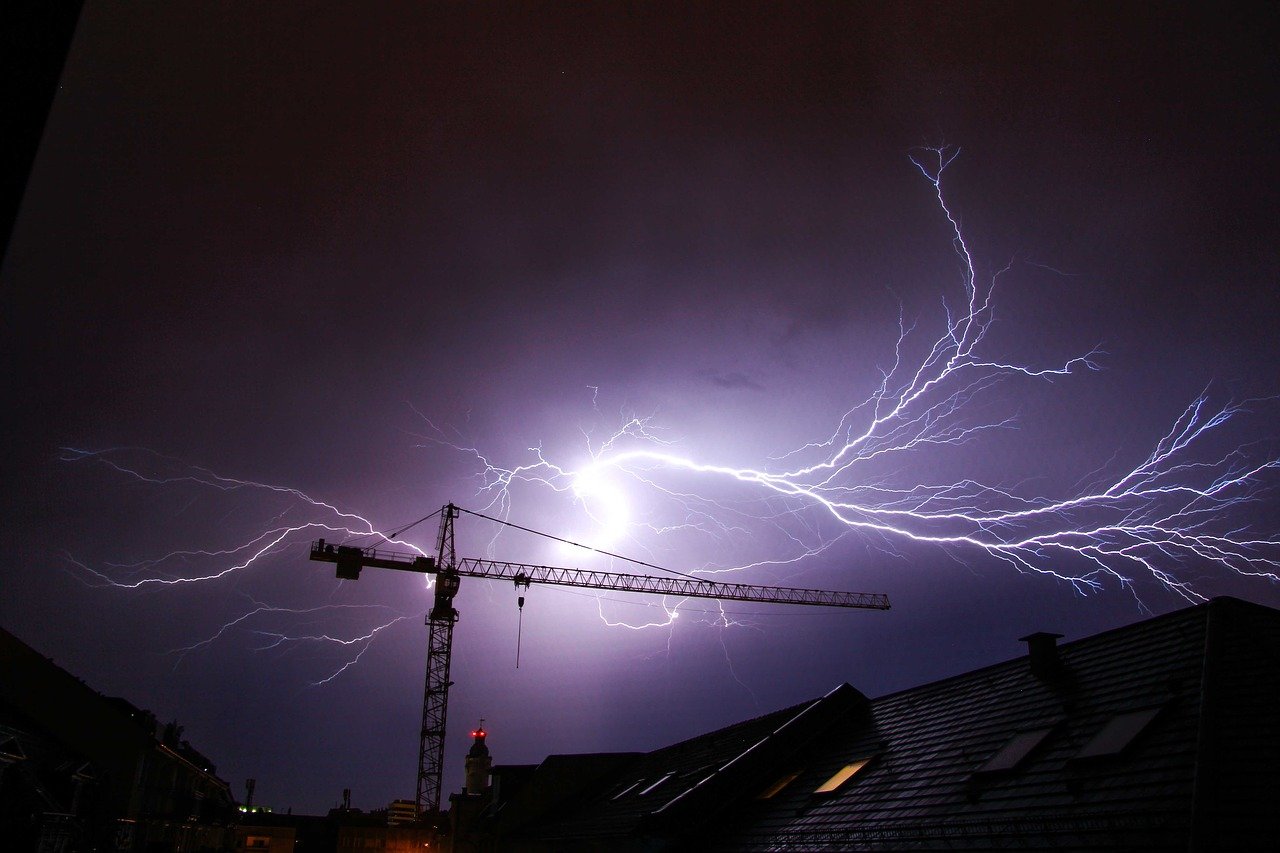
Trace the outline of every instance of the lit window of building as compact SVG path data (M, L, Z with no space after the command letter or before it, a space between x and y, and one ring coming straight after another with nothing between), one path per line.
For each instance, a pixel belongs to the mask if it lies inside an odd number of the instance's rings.
M814 791L815 794L825 794L834 793L863 769L870 760L870 756L846 765L829 779L824 784Z

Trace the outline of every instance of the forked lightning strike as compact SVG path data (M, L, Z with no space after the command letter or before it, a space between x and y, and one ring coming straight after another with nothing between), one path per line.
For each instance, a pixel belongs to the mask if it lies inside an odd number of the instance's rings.
M429 439L475 455L490 508L510 512L516 485L532 485L570 494L596 522L599 542L611 542L628 533L695 527L719 536L746 522L755 533L763 521L790 528L816 511L848 532L860 532L889 543L917 542L940 546L963 558L964 553L991 555L1021 571L1041 573L1072 584L1081 592L1101 589L1108 579L1128 588L1143 575L1191 602L1205 598L1179 571L1200 564L1273 581L1280 580L1280 542L1274 534L1247 535L1232 512L1260 500L1270 487L1266 478L1280 461L1248 445L1206 456L1198 451L1257 400L1211 407L1207 393L1191 403L1141 463L1093 489L1064 498L1020 495L1008 488L967 479L952 482L900 481L879 473L885 461L901 459L904 464L925 449L943 449L973 442L989 431L1012 427L1015 420L969 421L970 403L998 382L1062 377L1098 368L1096 350L1051 366L1018 364L981 352L993 319L994 290L1007 265L980 286L976 265L962 230L943 193L943 175L956 153L943 148L912 160L933 187L963 266L964 308L946 311L945 327L922 357L911 363L905 355L914 329L902 323L893 362L869 397L847 410L830 436L773 457L774 468L741 467L683 455L654 433L652 418L631 418L595 447L587 437L588 463L575 468L550 459L541 445L532 448L530 461L509 467L495 464L478 450L449 440L431 423ZM703 570L732 571L816 555L831 544L809 529L792 534L796 553L755 562ZM783 508L774 518L743 518L743 502L708 496L726 484L741 489L745 499L775 497Z
M93 568L69 554L64 555L69 562L105 586L126 590L205 583L219 580L250 567L269 556L319 532L354 538L385 536L363 517L312 497L296 489L218 475L208 469L184 465L178 460L141 448L115 448L98 451L62 447L63 462L95 461L138 481L158 486L191 485L226 492L245 490L270 492L290 498L293 504L331 518L273 527L233 546L216 549L184 549L129 564L112 564L116 577ZM327 632L290 631L278 628L283 620L305 616L329 616L341 612L360 614L392 610L384 605L328 604L309 608L279 607L252 600L253 608L221 625L215 632L201 641L171 650L180 663L189 653L205 649L237 628L271 640L258 648L258 652L295 644L316 644L349 651L342 662L325 677L311 683L313 687L326 684L357 663L379 633L411 617L399 614L352 637L336 637ZM170 465L179 465L184 474L159 476L145 472L140 464L128 464L116 458L125 451ZM226 563L212 572L181 574L163 570L174 564L185 566L196 560ZM264 614L275 629L248 627L252 622L265 622ZM402 542L402 546L418 550L412 543ZM144 571L156 572L138 578Z
M686 456L654 416L628 416L600 442L585 431L586 463L562 463L537 444L520 464L498 464L479 448L451 437L425 417L427 441L465 452L476 461L484 509L508 518L524 489L548 489L566 496L590 521L597 546L622 541L646 549L673 535L704 534L714 542L748 542L752 559L702 565L699 575L803 565L850 535L891 552L908 542L936 546L960 560L993 557L1023 572L1036 572L1068 583L1084 594L1114 583L1131 590L1139 579L1153 582L1192 602L1205 598L1189 575L1208 567L1276 582L1280 577L1280 543L1273 529L1257 534L1241 516L1268 497L1280 459L1262 441L1216 450L1225 430L1263 400L1212 406L1207 392L1190 403L1142 462L1068 496L1031 495L974 477L942 482L907 478L909 467L1015 426L1014 417L980 418L976 402L1001 382L1049 381L1098 369L1096 350L1050 365L1023 364L986 352L996 287L1011 265L981 280L963 230L943 191L943 177L956 152L935 148L912 160L934 191L962 267L963 299L959 307L945 305L943 327L930 344L914 326L902 321L890 364L869 396L846 410L828 434L771 456L761 468ZM232 548L178 552L123 568L129 580L76 564L104 583L123 588L214 582L234 574L318 530L354 538L382 535L369 520L290 488L224 477L195 467L178 476L154 476L119 460L126 449L95 451L65 449L65 461L98 461L125 475L156 485L190 484L224 491L263 490L290 498L316 517L298 524L277 524ZM376 634L405 617L399 617L347 642L329 636L262 631L274 644L308 641L367 647ZM604 625L673 630L682 602L663 604L665 619L632 626L599 614ZM193 557L223 561L215 571L192 575L159 570ZM181 653L203 648L253 616L285 611L261 605ZM738 625L721 609L719 626ZM359 660L358 653L330 678Z
M316 634L284 632L273 630L252 629L252 633L268 638L272 641L260 647L256 651L266 651L290 644L315 643L354 649L356 653L325 678L312 682L312 686L319 686L327 683L358 662L379 632L412 617L399 615L357 636L348 638L334 637L327 633ZM275 607L255 601L253 609L221 626L214 634L199 642L172 650L180 662L189 653L209 646L229 632L249 622L261 614L269 614L275 617L329 615L341 611L384 611L392 609L384 605L331 604L308 608L295 608Z

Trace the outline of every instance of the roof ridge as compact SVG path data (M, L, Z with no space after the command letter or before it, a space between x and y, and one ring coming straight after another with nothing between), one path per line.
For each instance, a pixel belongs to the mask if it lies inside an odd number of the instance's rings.
M1058 647L1061 652L1066 652L1079 645L1102 641L1115 635L1138 630L1149 630L1152 626L1161 625L1167 622L1207 618L1210 608L1219 609L1240 604L1276 613L1280 610L1229 596L1218 596L1200 604L1160 614L1141 621L1122 625L1062 643ZM1028 656L1024 654L981 667L961 672L873 697L872 701L877 702L939 687L956 680L967 679L1025 663Z

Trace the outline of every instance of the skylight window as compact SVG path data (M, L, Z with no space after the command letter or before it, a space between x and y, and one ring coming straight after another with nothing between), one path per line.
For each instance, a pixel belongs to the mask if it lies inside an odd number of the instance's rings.
M867 757L846 765L829 779L824 784L814 791L815 794L826 794L835 792L862 770L871 759Z
M994 755L981 767L975 772L980 773L990 773L1013 770L1037 747L1041 744L1052 731L1052 726L1017 733Z
M1119 714L1111 718L1103 728L1084 747L1076 757L1081 758L1090 758L1117 755L1124 751L1146 728L1159 713L1161 708L1155 707Z
M799 770L784 775L773 784L756 796L756 800L765 800L770 799L778 794L800 775Z

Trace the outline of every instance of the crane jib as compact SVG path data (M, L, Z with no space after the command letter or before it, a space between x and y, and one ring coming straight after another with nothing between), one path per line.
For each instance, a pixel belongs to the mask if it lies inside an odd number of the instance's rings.
M460 576L507 580L523 585L534 583L606 590L749 602L887 610L890 606L887 595L722 582L690 577L664 577L464 558L456 562L455 571ZM438 573L436 561L428 556L404 552L328 544L322 539L312 545L311 559L338 563L341 576L351 579L358 578L359 567L377 567L431 574Z
M800 605L877 609L890 609L887 595L720 582L688 577L666 577L532 565L466 558L458 561L456 570L460 575L475 577L596 589L700 598Z

